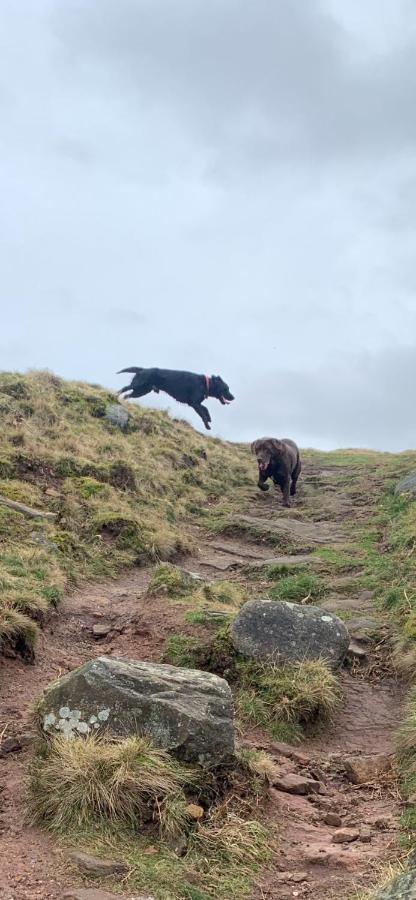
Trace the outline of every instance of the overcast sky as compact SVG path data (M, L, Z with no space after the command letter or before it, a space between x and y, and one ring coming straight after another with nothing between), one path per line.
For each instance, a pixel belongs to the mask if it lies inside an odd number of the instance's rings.
M186 0L0 0L0 193L1 367L10 371L45 367L65 377L90 381L118 389L126 379L114 373L127 365L179 368L222 375L237 398L228 408L209 401L215 433L229 439L253 439L264 434L293 437L299 444L319 447L362 446L398 450L416 446L414 402L416 372L416 4L410 0ZM200 427L194 412L154 394L143 402L164 407Z

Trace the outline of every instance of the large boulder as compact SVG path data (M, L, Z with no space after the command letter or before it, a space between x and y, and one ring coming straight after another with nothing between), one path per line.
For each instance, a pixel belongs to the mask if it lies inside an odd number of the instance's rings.
M408 494L414 498L416 498L416 472L412 472L399 481L395 488L395 495Z
M416 869L398 876L384 888L379 892L375 894L374 900L416 900Z
M106 731L116 736L149 735L156 746L166 749L180 759L206 766L215 766L227 763L232 758L234 747L233 710L231 691L226 681L211 673L163 665L116 658L98 657L53 683L46 689L40 705L41 726L48 734L63 734L69 737Z
M317 607L302 605L285 601L253 600L248 602L242 607L234 620L231 633L234 646L240 653L258 660L282 664L304 660L326 659L333 668L340 665L348 649L350 639L344 623L336 616Z

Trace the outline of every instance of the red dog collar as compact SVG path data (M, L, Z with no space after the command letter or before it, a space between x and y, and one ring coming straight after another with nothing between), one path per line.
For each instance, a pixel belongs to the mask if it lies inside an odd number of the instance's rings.
M209 376L206 376L205 374L204 379L205 377L206 387L206 397L208 398L209 396L210 380Z

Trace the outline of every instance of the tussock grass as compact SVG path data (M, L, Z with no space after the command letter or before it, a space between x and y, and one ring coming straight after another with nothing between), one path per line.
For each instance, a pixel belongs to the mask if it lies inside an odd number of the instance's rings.
M0 642L33 643L35 632L28 623L32 617L39 621L49 602L56 602L65 588L86 579L111 579L125 566L148 560L170 560L177 552L191 549L193 543L187 532L187 522L199 521L208 504L231 497L251 478L252 463L247 449L197 434L188 424L172 420L164 412L145 410L134 404L126 404L130 418L126 430L121 430L106 419L107 407L117 401L115 394L95 386L64 381L47 372L32 372L24 376L16 373L0 373L0 410L3 424L0 442L0 495L57 515L55 521L30 519L8 508L0 506ZM15 627L11 628L10 619L13 608L22 615L14 617Z
M114 854L126 862L129 868L125 889L134 892L148 890L163 900L239 896L250 897L252 879L261 864L269 859L271 853L270 836L259 822L241 816L228 800L206 809L203 820L195 823L188 810L188 794L195 795L204 787L204 777L211 792L210 778L201 771L183 767L164 751L156 749L148 739L139 738L111 741L92 737L69 740L59 737L44 745L32 764L28 785L29 807L31 821L53 832L60 840L100 856ZM185 838L184 857L180 858L168 847L178 838Z
M197 589L199 585L198 579L193 577L185 571L179 567L168 563L162 563L155 567L152 573L147 592L151 595L165 594L173 599L182 598L189 598Z
M258 821L246 821L234 813L229 812L224 817L224 812L221 808L213 813L206 824L202 823L199 828L192 832L190 840L190 852L206 858L218 859L222 865L242 866L244 872L250 872L250 868L266 861L269 855L267 830Z
M154 747L147 738L131 737L121 741L105 741L93 736L68 740L63 737L55 738L32 763L29 784L29 803L32 821L58 833L65 833L74 829L112 822L138 827L150 819L157 819L162 830L169 834L183 823L186 800L182 789L184 784L193 780L191 774L170 757L168 753Z
M248 749L244 748L239 750L236 755L241 766L251 775L266 783L273 784L276 778L279 773L279 769L272 757L264 751L256 749Z
M337 678L324 661L305 661L283 666L273 666L246 661L238 663L238 688L236 692L236 714L242 723L261 726L275 737L285 735L297 739L301 736L303 727L309 727L328 720L332 716L340 701L340 690Z

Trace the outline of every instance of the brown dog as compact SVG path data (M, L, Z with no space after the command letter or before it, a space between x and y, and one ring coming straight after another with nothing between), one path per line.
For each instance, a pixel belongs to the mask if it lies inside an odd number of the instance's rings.
M283 502L286 507L290 507L289 494L293 497L296 493L297 481L301 471L301 463L298 446L290 439L279 440L265 437L252 442L251 449L257 459L259 472L258 487L265 492L270 488L265 482L270 478L281 488L283 495Z

